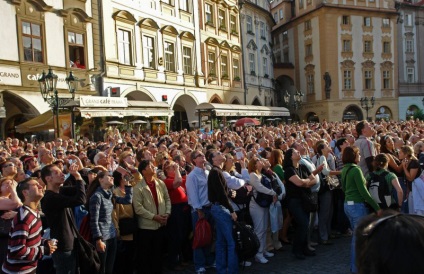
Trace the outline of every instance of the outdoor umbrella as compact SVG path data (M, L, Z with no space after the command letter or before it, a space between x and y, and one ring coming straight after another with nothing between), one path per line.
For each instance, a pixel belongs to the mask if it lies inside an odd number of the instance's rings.
M143 120L133 120L135 121L131 121L130 123L135 124L147 124L147 122Z
M164 124L166 123L166 121L160 120L154 120L156 121L152 121L151 123Z
M106 122L106 124L111 125L122 125L125 123L118 121L108 121L110 122Z
M253 126L262 124L260 122L260 121L254 118L245 117L240 119L235 122L235 126Z

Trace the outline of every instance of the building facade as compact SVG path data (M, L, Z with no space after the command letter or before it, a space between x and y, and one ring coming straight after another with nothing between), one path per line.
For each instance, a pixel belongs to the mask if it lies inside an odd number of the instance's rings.
M70 97L65 79L71 70L80 80L78 94L95 94L95 88L91 81L95 68L93 54L93 39L92 30L91 1L66 0L62 1L49 1L49 5L43 0L18 0L14 1L0 1L0 16L2 20L0 31L0 98L1 136L16 136L15 126L50 110L49 104L45 103L41 95L37 80L50 66L58 77L57 89L60 97Z
M397 24L398 33L397 34L397 41L399 52L398 58L399 66L399 119L409 119L418 109L422 109L424 104L424 52L423 48L424 40L424 1L400 1L396 3L396 7L399 13Z
M271 34L272 29L275 24L274 19L271 14L271 6L268 0L246 0L242 6L240 18L241 18L241 25L242 35L244 75L246 88L246 104L252 105L275 106L274 81L273 58L273 46Z
M286 90L291 94L291 101L295 92L300 91L304 94L303 101L303 107L296 111L297 119L307 121L319 121L326 119L331 121L352 120L360 120L368 117L372 119L398 119L397 58L397 46L396 42L397 32L397 16L394 4L383 0L345 1L321 1L303 0L287 1L277 0L272 2L272 12L274 17L279 19L273 30L277 99L278 105L284 105L283 95ZM361 108L360 99L375 97L375 106L367 112Z

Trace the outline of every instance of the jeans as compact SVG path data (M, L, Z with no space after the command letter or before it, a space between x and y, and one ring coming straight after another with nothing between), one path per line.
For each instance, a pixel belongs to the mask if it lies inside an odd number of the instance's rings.
M351 224L351 225L353 232L351 248L351 272L356 273L358 272L356 265L356 261L355 242L356 241L355 230L359 221L365 216L368 215L368 210L365 204L366 203L355 203L349 206L346 202L344 205L344 210Z
M234 274L238 273L238 258L236 253L235 242L233 236L233 222L229 210L219 205L212 205L211 212L213 218L215 223L216 229L216 269L218 274Z
M327 190L320 194L319 195L319 211L318 215L319 231L321 241L327 241L331 232L331 227L333 212L333 192L329 190Z
M404 177L398 177L398 180L401 187L403 191L403 200L401 210L402 213L409 213L409 208L407 198L406 199L408 192L406 182ZM393 188L392 191L392 196L396 202L397 204L398 202L397 193L395 188Z
M302 254L307 248L307 237L309 221L309 216L310 214L303 209L301 199L297 198L291 198L288 203L288 208L292 215L297 225L295 236L293 242L293 253L298 254Z
M202 267L204 268L205 267L213 264L215 259L212 253L211 252L211 246L201 248L193 249L193 260L196 272L197 271ZM211 208L209 207L205 207L202 209L205 215L206 220L210 223L212 230L214 225L213 222L211 214ZM195 227L198 220L198 215L197 211L192 211L192 218L193 232L195 229Z
M76 253L73 249L72 251L56 251L52 254L52 258L54 263L54 266L56 270L56 274L74 274L76 271L76 266L77 262L76 257Z
M105 252L98 252L101 264L99 273L102 274L112 274L113 272L117 248L117 238L115 237L105 241L106 247Z

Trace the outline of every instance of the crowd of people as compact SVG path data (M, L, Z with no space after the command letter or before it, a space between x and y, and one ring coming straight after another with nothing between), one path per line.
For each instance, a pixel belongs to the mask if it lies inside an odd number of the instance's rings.
M419 217L408 218L401 214L424 215L424 183L421 171L424 161L424 122L411 120L402 122L387 121L371 122L325 122L270 126L242 127L173 132L162 136L153 136L148 132L111 129L102 142L94 142L86 138L63 140L29 142L10 137L1 142L0 157L0 231L0 254L3 273L77 273L78 263L75 245L76 233L74 226L92 242L100 257L100 273L162 273L163 267L176 271L186 269L193 262L195 272L201 274L211 267L216 268L216 273L239 273L239 266L248 267L254 262L265 264L285 245L291 245L294 257L300 260L316 255L315 245L331 245L333 238L352 235L350 271L354 273L374 273L368 255L383 248L365 240L382 221L393 226L393 238L402 236L405 232L396 232L394 222L409 224L414 221L420 223ZM233 221L241 221L251 224L260 243L254 258L239 258L236 239L233 234ZM206 220L214 230L214 242L198 248L191 248L193 231L200 220ZM270 214L270 207L279 205L279 214ZM283 219L276 229L270 227L277 219ZM422 255L422 251L415 251L413 258ZM423 226L417 225L417 236ZM373 217L365 217L374 211ZM382 261L378 267L385 267Z

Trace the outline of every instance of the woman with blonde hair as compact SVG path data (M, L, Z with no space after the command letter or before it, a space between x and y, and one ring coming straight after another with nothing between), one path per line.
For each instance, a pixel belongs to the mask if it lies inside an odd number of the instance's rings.
M17 213L12 211L22 205L22 204L16 192L17 182L11 178L7 177L0 179L0 223L2 228L0 232L0 260L1 262L5 261L7 252L9 235L9 231L12 224L12 220Z
M263 264L267 263L269 261L264 257L271 257L275 254L266 251L266 234L268 226L269 218L269 207L263 207L258 204L256 200L258 196L258 193L261 193L272 196L273 202L277 202L277 196L275 191L266 187L261 183L262 177L261 172L264 165L262 161L257 157L253 157L249 162L248 167L248 171L250 175L250 180L249 184L253 187L253 199L251 199L249 206L249 210L253 221L255 234L257 235L260 242L260 246L258 252L255 256L255 260Z
M420 166L417 158L415 157L413 147L405 145L400 148L399 152L399 159L402 163L401 164L405 177L407 187L406 194L406 198L408 198L408 213L414 213L414 196L412 192L411 194L412 188L412 184L421 174L420 170ZM416 198L418 199L418 195Z

